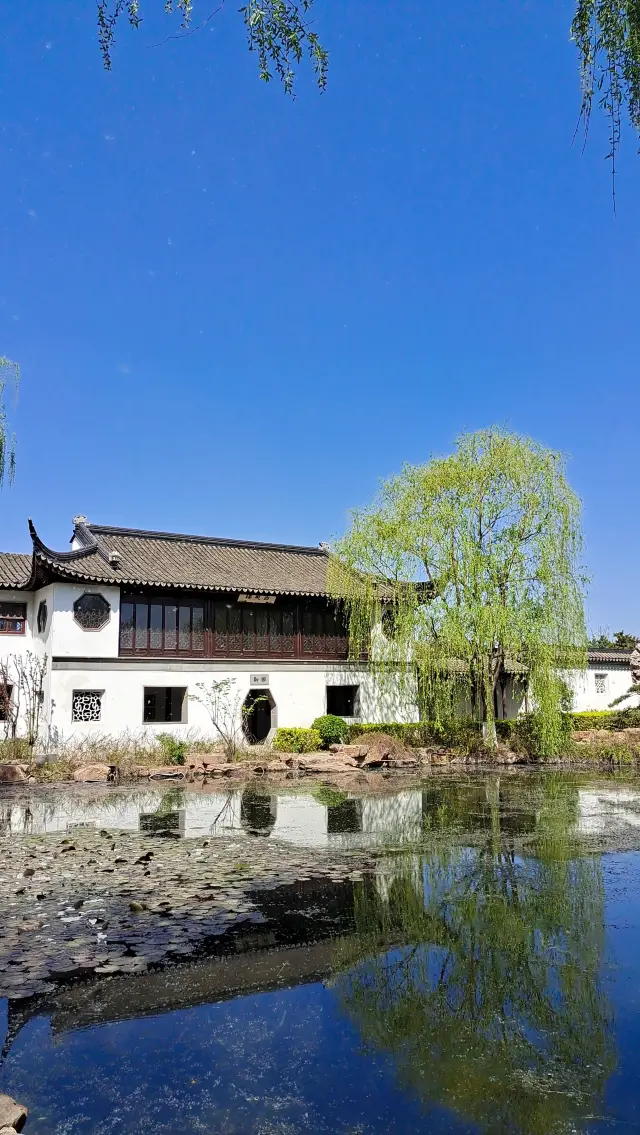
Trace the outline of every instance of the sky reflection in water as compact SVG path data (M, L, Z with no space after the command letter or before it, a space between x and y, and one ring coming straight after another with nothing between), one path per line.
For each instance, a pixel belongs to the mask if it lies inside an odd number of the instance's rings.
M31 1107L25 1135L79 1135L142 1132L297 1133L522 1132L526 1135L640 1129L637 1053L640 1049L640 889L637 884L640 852L576 856L575 832L581 816L581 781L556 775L536 782L515 778L425 788L421 801L425 846L381 861L378 875L331 897L338 914L333 941L303 944L298 984L274 989L273 971L260 992L243 993L243 980L260 989L259 958L244 954L244 969L220 1001L220 980L208 998L206 976L181 1000L186 970L171 970L153 979L176 985L175 1011L154 1013L153 991L127 978L127 1020L120 1020L114 982L98 987L90 1016L73 1001L73 991L22 1024L0 1073L0 1087ZM467 826L475 830L473 849L446 835ZM289 888L271 910L296 909L296 888ZM282 959L299 956L282 944Z

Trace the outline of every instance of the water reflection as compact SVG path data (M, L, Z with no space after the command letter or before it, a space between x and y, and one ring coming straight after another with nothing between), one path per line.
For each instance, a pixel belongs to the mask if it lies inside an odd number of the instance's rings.
M594 857L574 858L573 828L579 803L577 786L551 778L540 786L534 814L512 810L499 782L470 805L467 789L446 804L432 800L426 814L434 824L452 825L472 807L488 837L479 848L448 848L399 860L371 886L362 886L355 900L356 934L343 940L339 948L342 970L334 985L342 1006L367 1044L394 1057L401 1083L426 1102L444 1105L485 1131L542 1134L576 1131L576 1123L603 1110L605 1085L616 1064L612 1011L602 982L605 941L604 890L601 859ZM517 856L512 836L530 828L533 814L538 837L536 857Z
M67 832L83 826L186 837L252 834L305 846L346 848L366 845L415 844L456 837L481 842L499 827L501 835L518 837L523 843L534 846L540 838L548 839L549 801L555 792L564 793L564 811L555 808L555 823L561 823L562 831L584 837L636 836L640 822L640 786L636 777L623 784L604 776L561 774L515 774L499 776L485 773L472 776L432 777L395 791L392 782L379 778L377 785L345 790L324 785L299 783L288 787L271 787L257 781L247 786L227 789L216 780L204 784L110 788L33 788L0 792L0 835Z
M400 853L379 855L374 871L345 879L305 880L250 894L260 920L220 943L220 954L164 971L70 986L10 1022L12 1039L0 1086L31 1105L34 1135L65 1131L78 1135L138 1131L145 1115L154 1131L302 1132L480 1132L531 1135L594 1131L614 1120L634 1130L634 1086L628 1087L626 1105L604 1095L626 1062L635 1077L634 1036L618 1062L615 1010L631 1013L640 989L637 961L640 930L625 899L624 937L628 968L611 970L610 957L620 931L605 918L613 884L624 893L637 876L639 854L625 860L630 876L615 875L618 858L576 854L585 795L608 791L568 775L534 778L490 777L426 785L388 800L354 796L331 789L294 800L298 809L322 809L325 836L359 837L374 825L375 808L393 833L398 816L408 815L423 841ZM269 836L278 831L289 797L254 788L230 795L224 819ZM144 813L159 820L190 811L187 790Z

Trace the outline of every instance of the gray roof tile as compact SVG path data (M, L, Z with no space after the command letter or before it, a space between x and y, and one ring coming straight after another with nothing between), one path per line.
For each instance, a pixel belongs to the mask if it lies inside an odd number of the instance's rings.
M324 549L259 543L133 530L82 524L76 526L75 535L85 547L70 553L57 553L44 546L33 529L34 547L38 561L54 570L57 575L89 581L130 585L279 594L326 595L328 555Z
M9 553L0 553L0 588L19 588L24 586L30 579L33 558L31 554Z

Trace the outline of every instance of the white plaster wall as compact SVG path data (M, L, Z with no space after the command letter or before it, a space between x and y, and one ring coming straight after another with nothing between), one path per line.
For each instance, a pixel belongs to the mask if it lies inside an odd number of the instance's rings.
M114 658L118 656L119 648L120 588L116 587L75 584L57 581L53 586L52 640L51 638L52 656L57 657L98 658ZM85 593L102 595L110 605L111 611L109 620L105 627L98 631L85 630L75 621L73 613L73 603Z
M51 694L54 703L50 722L60 738L106 735L114 736L126 731L140 736L152 736L160 732L208 737L215 733L205 707L193 698L199 695L198 683L208 686L213 682L228 678L234 682L233 695L238 701L238 725L240 721L239 708L250 690L252 673L268 674L269 689L275 702L274 724L279 727L310 726L314 719L326 712L326 686L338 684L339 675L346 684L359 685L361 690L362 720L383 721L385 711L393 712L392 720L405 720L402 707L376 703L371 675L344 667L341 673L334 665L328 671L321 667L280 668L272 663L257 663L250 672L246 663L223 670L218 666L210 671L178 664L165 665L159 660L157 668L140 667L136 661L123 660L113 667L85 667L80 663L72 669L53 668ZM148 725L143 722L143 706L144 688L154 686L186 687L188 691L186 722ZM72 693L79 690L103 691L101 720L97 722L72 723Z
M612 701L626 693L632 684L631 669L619 665L593 664L588 670L567 672L564 676L573 693L574 700L573 705L574 712L605 710L609 709ZM605 692L601 693L596 690L596 675L606 675ZM619 707L622 708L638 705L638 695L633 695Z

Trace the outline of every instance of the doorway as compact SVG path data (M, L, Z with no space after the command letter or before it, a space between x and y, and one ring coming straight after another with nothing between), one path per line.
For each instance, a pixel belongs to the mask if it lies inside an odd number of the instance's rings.
M256 689L249 691L243 704L242 713L242 726L245 737L250 745L264 743L267 739L272 727L272 713L275 708L275 702L269 690L260 690Z

